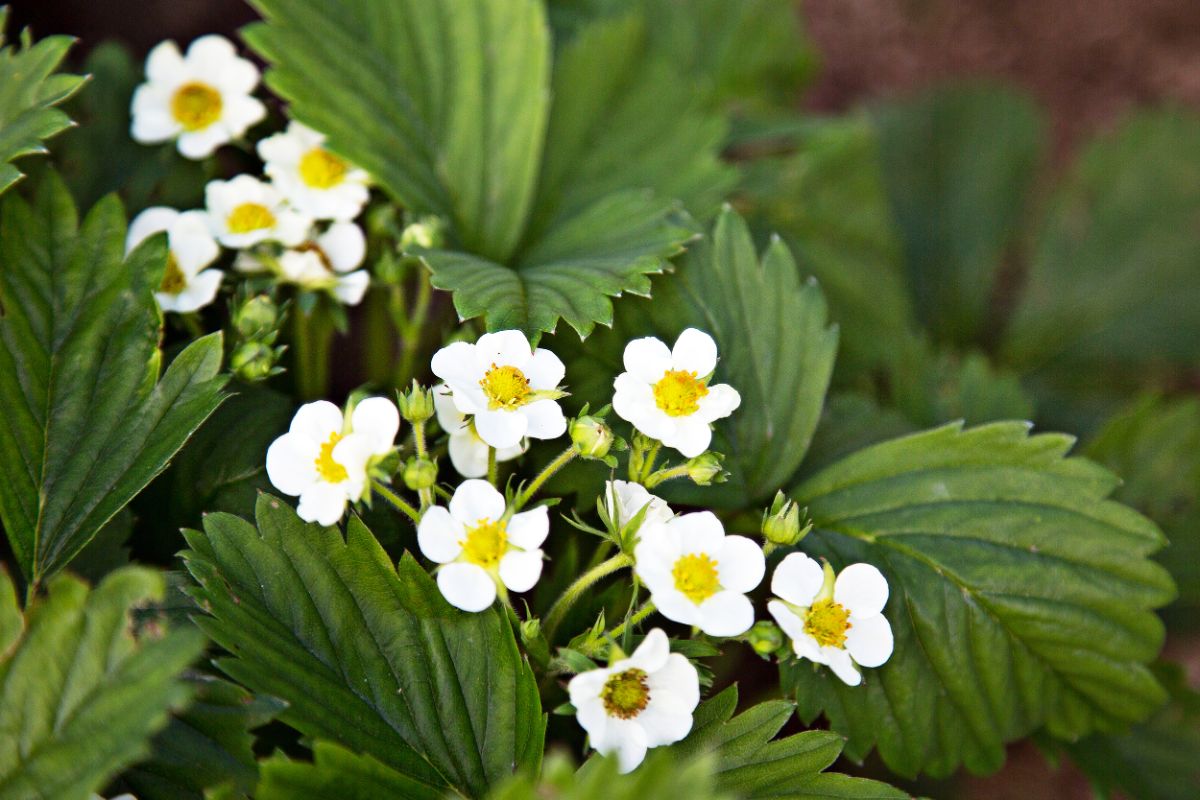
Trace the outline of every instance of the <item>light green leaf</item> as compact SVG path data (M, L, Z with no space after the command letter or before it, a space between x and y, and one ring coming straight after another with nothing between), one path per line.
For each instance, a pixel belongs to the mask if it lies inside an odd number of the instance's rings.
M445 603L430 576L408 555L395 568L370 532L356 518L349 523L346 541L336 529L307 525L276 498L263 494L257 508L258 528L226 513L206 516L204 533L189 532L185 562L200 586L195 597L211 615L198 618L198 625L233 656L217 663L228 675L254 691L289 703L279 718L313 739L324 739L373 758L435 793L450 788L474 796L517 769L536 770L542 754L544 720L532 671L520 655L507 617L493 610L473 615L457 611Z
M153 638L146 634L135 640L130 631L130 608L163 595L162 576L146 569L129 567L113 573L92 592L78 579L62 576L50 581L48 596L36 598L26 611L24 637L0 656L0 756L0 799L25 800L30 797L81 800L100 788L124 766L146 752L149 736L167 722L167 710L184 704L192 692L177 676L203 649L203 636L191 628ZM0 618L11 618L15 604L8 575L0 571Z
M4 35L7 24L8 7L3 5L0 9L0 195L23 176L11 162L21 156L47 153L43 141L70 127L72 123L67 115L54 107L70 97L83 85L85 77L55 73L74 40L67 36L54 36L32 43L26 34L20 47L7 43Z
M692 731L684 741L670 748L669 752L681 757L693 758L703 754L712 754L716 762L716 787L746 800L757 798L863 798L891 800L908 798L908 794L880 782L824 772L841 755L844 737L829 731L806 731L774 741L775 735L793 715L796 707L790 702L779 700L760 703L734 717L738 696L736 683L700 705L696 711Z
M711 758L680 760L664 748L650 751L645 761L630 773L620 775L616 757L592 757L578 771L564 754L550 754L540 779L526 775L516 778L488 795L488 800L527 800L534 797L551 797L557 800L667 800L671 798L686 798L690 800L734 800L730 795L716 791Z
M828 558L838 568L861 560L878 566L892 589L885 613L895 633L895 653L883 667L865 671L863 686L851 687L807 661L786 663L781 672L807 720L823 710L833 729L849 736L848 753L859 759L875 746L889 767L901 775L948 774L960 764L975 772L994 770L1004 762L1004 744L1044 726L1055 736L1068 739L1141 721L1165 700L1164 691L1146 665L1162 647L1163 625L1150 610L1169 602L1175 590L1165 570L1147 558L1165 541L1155 525L1131 509L1107 499L1119 481L1106 470L1084 459L1064 457L1074 440L1058 433L1029 436L1026 423L994 423L968 430L952 425L871 446L824 469L797 487L792 496L808 508L817 528L801 543L805 551Z
M919 318L938 340L968 345L987 332L994 290L1004 262L1013 259L1035 171L1039 163L1045 122L1030 98L1005 88L982 86L938 88L914 100L882 107L874 113L884 181L901 235L911 289Z
M220 333L195 341L174 359L159 381L162 354L157 347L162 319L152 295L166 264L165 237L157 237L124 259L125 219L119 202L112 197L96 205L80 227L69 195L57 176L48 174L32 206L16 195L7 198L0 212L0 304L0 406L0 460L11 466L6 480L0 483L0 516L25 578L36 584L66 564L126 503L166 466L171 457L220 402L225 379L218 376L222 353Z
M314 763L292 761L279 755L261 763L262 777L254 796L258 800L325 800L335 796L341 800L374 800L387 797L409 800L441 800L446 796L443 791L408 777L368 755L357 754L331 742L317 741L314 746Z

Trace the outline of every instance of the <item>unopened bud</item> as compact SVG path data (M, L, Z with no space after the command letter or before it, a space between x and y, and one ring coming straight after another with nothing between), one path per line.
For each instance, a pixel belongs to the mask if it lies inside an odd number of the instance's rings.
M259 339L265 338L275 331L279 321L279 308L268 295L256 295L248 299L237 308L233 317L233 324L239 336L246 340Z
M688 477L696 484L702 486L707 486L713 483L724 483L728 475L722 468L723 455L709 451L689 460L686 464Z
M403 474L403 480L408 488L415 491L431 488L436 484L438 471L436 463L427 459L412 457L406 462Z
M759 655L767 657L779 650L784 645L784 637L782 632L776 624L767 620L760 620L753 625L746 635L746 640Z
M526 619L520 623L519 629L521 640L526 652L534 663L544 669L550 660L549 644L543 633L540 619L535 617Z
M230 367L234 374L244 381L252 383L266 379L275 373L275 366L281 352L280 348L273 348L267 345L251 341L238 346L233 353L230 360Z
M811 524L801 527L800 508L781 491L776 494L771 507L764 512L761 530L765 540L778 546L793 546L805 536L811 528Z
M426 216L405 227L401 234L399 244L401 251L407 251L415 248L426 249L438 249L444 244L444 223L440 218L432 216Z
M602 459L608 455L614 441L614 435L611 428L600 418L593 416L581 416L571 421L569 428L569 433L575 448L583 458Z
M413 381L411 388L406 392L399 394L397 403L401 416L406 420L414 424L424 423L434 416L435 410L432 392L424 387Z

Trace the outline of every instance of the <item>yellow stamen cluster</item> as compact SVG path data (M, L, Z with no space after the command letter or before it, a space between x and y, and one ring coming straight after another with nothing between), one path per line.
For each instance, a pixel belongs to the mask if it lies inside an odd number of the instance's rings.
M699 400L708 394L706 383L696 377L696 373L682 370L668 370L660 380L653 386L653 394L657 407L672 417L687 416L699 411Z
M317 189L329 189L339 184L343 181L348 170L348 165L344 160L322 148L314 148L305 153L301 158L298 168L301 179L307 186Z
M512 366L497 366L494 362L479 383L489 403L489 409L494 410L500 409L513 410L524 404L532 392L529 380L520 369Z
M645 671L637 668L633 668L611 676L605 684L600 695L601 699L608 714L626 720L635 717L646 708L649 701L650 694L647 682L648 675Z
M674 565L672 572L676 588L694 603L699 604L720 590L719 575L716 562L706 554L688 554L679 558Z
M227 227L232 234L242 234L274 226L276 222L275 215L263 204L247 202L241 204L234 208L227 218Z
M333 450L342 437L339 433L333 432L325 443L321 444L319 454L315 462L318 473L323 481L331 483L339 483L348 479L348 473L344 466L333 459Z
M172 115L185 131L193 132L205 129L217 121L220 117L223 106L223 101L220 92L208 85L200 82L192 82L180 86L174 93L171 103Z
M173 295L178 294L186 287L186 277L181 269L175 256L173 253L168 253L167 263L163 278L159 288L160 292Z
M465 540L460 543L467 561L487 569L495 568L508 549L507 540L506 524L502 521L479 520L477 526L467 531Z
M852 627L849 621L849 611L839 604L830 599L816 601L805 616L804 630L822 646L830 646L844 648L848 630Z

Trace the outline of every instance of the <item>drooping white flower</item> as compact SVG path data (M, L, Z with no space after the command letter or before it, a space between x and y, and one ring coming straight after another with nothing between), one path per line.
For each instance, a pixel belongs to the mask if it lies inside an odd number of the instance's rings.
M542 506L504 518L506 505L504 496L485 480L470 479L461 483L450 500L449 508L434 506L425 511L418 526L418 543L423 554L438 564L437 581L440 591L449 603L464 611L477 612L488 608L496 598L498 584L513 592L526 592L535 585L542 572L543 552L540 548L550 530L547 507Z
M360 303L370 283L370 274L365 270L358 270L366 254L366 241L362 230L357 224L349 222L336 222L324 232L294 248L286 250L276 259L278 277L281 282L293 284L310 291L328 291L343 304L353 306ZM251 273L269 270L261 257L250 251L241 251L234 263L235 270Z
M130 252L153 234L166 231L168 240L168 260L161 284L154 297L165 312L189 313L208 305L215 299L222 280L222 272L218 269L204 269L218 257L220 249L210 233L207 217L203 211L180 212L166 207L151 207L143 211L131 222L126 239L126 253Z
M264 172L297 209L313 218L347 221L357 217L369 197L367 173L325 149L325 136L293 120L285 131L262 140L257 145L258 153L265 163Z
M489 445L498 449L516 446L524 438L553 439L566 432L566 420L556 400L558 386L565 374L565 367L557 356L543 347L532 351L528 340L521 331L510 330L485 334L475 343L455 342L439 350L432 359L432 371L449 386L454 404L462 414L471 415L479 436Z
M725 637L741 634L753 626L754 614L752 604L745 594L759 585L765 573L765 557L760 547L749 538L733 535L727 536L719 519L708 510L680 515L665 521L646 522L640 529L640 540L635 549L636 572L651 593L654 604L663 615L676 622L696 626L709 635Z
M156 46L148 56L145 69L147 82L140 85L133 95L131 135L138 142L149 144L177 139L178 152L190 159L205 159L219 146L242 136L249 127L262 120L266 114L265 106L251 95L259 82L259 71L251 61L239 57L232 43L220 35L208 35L195 40L183 56L174 41L165 41Z
M297 246L306 240L311 220L288 205L276 188L249 175L240 175L228 181L214 180L206 185L206 204L212 232L223 246L235 249L247 248L265 241L275 241L287 246Z
M620 480L610 480L605 483L604 503L607 516L619 529L623 529L643 508L648 506L642 524L663 523L675 516L665 500L652 494L642 484Z
M450 396L450 390L442 383L433 390L434 404L439 425L449 435L448 450L452 466L465 478L481 478L487 474L489 446L479 436L470 420L458 410ZM508 461L522 455L527 448L527 442L510 447L497 449L496 458L498 462Z
M717 346L709 335L691 327L681 333L672 350L657 338L647 337L630 341L624 350L623 363L626 371L615 378L613 407L617 414L635 426L639 431L690 458L701 455L711 442L711 423L732 413L741 403L740 394L727 384L708 385L717 363Z
M785 633L791 638L796 655L830 667L841 680L852 687L862 682L859 667L876 667L885 663L893 652L893 632L882 611L889 594L887 581L876 567L865 563L850 564L835 577L832 567L820 564L802 553L792 553L785 557L774 572L771 584L772 592L781 599L768 602L768 610Z
M266 463L268 478L277 489L287 495L299 497L298 515L306 521L332 526L341 518L348 502L359 501L367 485L369 464L391 452L399 426L399 414L394 404L384 397L372 397L360 401L348 416L328 400L304 404L297 412L287 433L275 440L268 449Z
M699 702L699 682L697 670L683 655L670 652L667 636L661 629L650 630L633 654L606 667L577 674L568 684L569 696L579 723L587 732L592 748L603 754L616 753L621 773L629 773L642 762L648 749L680 741L692 730L694 710Z

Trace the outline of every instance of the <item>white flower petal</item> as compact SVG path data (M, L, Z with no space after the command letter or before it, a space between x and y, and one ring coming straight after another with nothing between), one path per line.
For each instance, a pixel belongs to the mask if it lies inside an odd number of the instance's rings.
M371 442L373 455L387 454L392 448L400 426L400 419L398 411L394 403L386 397L369 397L359 402L354 408L351 418L351 427L354 433L363 435Z
M320 451L317 443L307 436L295 433L287 433L275 439L268 449L266 457L266 470L268 478L273 486L282 493L291 496L297 496L319 479L315 464Z
M589 735L604 739L609 717L602 701L597 695L591 695L582 701L575 704L577 721ZM572 684L579 678L596 673L604 672L602 670L595 670L572 679Z
M161 42L152 49L147 57L145 65L145 74L149 82L157 84L176 84L186 79L184 59L175 42L170 40Z
M317 238L317 243L329 259L335 270L342 272L348 272L358 267L364 259L366 250L366 241L362 228L351 222L339 222L330 226L328 230Z
M309 231L312 225L312 219L295 211L283 209L276 209L276 224L273 239L288 247L298 246L307 240Z
M662 590L651 588L652 599L659 612L669 620L686 625L699 625L701 621L701 615L698 606L675 588L670 587Z
M499 575L501 580L508 589L514 592L524 592L530 590L537 582L541 575L544 561L542 551L538 549L523 551L511 550L500 559L499 568Z
M803 635L804 621L798 616L784 603L778 600L772 600L767 603L768 612L783 631L790 639L795 640Z
M436 417L439 425L447 434L454 434L464 427L466 423L466 416L458 411L451 398L451 389L444 383L434 387L432 391Z
M179 313L191 313L212 303L218 293L224 273L216 269L209 269L201 272L190 280L185 288L176 295L173 310Z
M520 412L501 409L495 410L485 409L476 413L474 421L478 435L488 444L497 448L515 447L526 436L529 425L529 418Z
M828 665L837 676L847 685L856 686L862 682L861 674L854 665L848 652L839 648L823 648L828 651L834 651L823 654L828 656Z
M179 217L181 213L171 208L159 206L147 208L136 216L130 223L127 234L125 253L129 253L151 236L159 232L168 231Z
M480 612L491 606L496 596L496 587L492 579L484 569L474 564L464 563L451 563L439 568L437 575L438 586L444 598L453 606L467 612Z
M319 444L327 442L333 433L341 434L344 422L343 413L339 407L328 401L321 400L302 405L293 418L288 432L305 436Z
M483 478L487 473L489 447L480 439L468 428L464 428L450 434L448 445L448 450L451 462L457 472L464 478Z
M839 573L834 586L834 600L856 616L865 617L879 614L885 605L889 595L888 584L881 572L875 566L865 563L856 563L848 566Z
M697 415L675 418L673 431L663 436L659 437L664 444L677 450L687 458L692 458L701 454L707 450L711 442L712 432L709 424Z
M431 363L432 372L439 378L449 384L460 384L467 385L476 384L482 378L482 374L477 368L475 362L475 346L466 342L454 342L437 351L432 358Z
M186 275L196 275L199 271L213 262L220 255L220 249L210 232L210 225L206 212L198 210L181 213L169 228L171 250L175 257L179 267Z
M527 550L539 548L545 540L549 531L548 507L543 505L524 512L517 513L512 516L507 525L507 533L508 541L517 547Z
M219 69L227 62L237 57L236 49L231 41L221 35L209 34L195 39L188 47L186 58L189 67L202 70L206 68L213 70Z
M305 522L314 522L326 526L336 525L344 513L347 500L346 493L342 486L318 481L309 486L300 494L297 513Z
M437 563L443 564L454 561L462 552L461 542L465 535L463 525L452 517L449 511L441 506L432 506L425 511L420 520L417 531L419 548L425 557Z
M228 142L231 138L227 131L219 125L214 124L198 131L185 131L178 136L177 147L179 153L186 158L193 160L200 160L208 157L220 146Z
M524 372L534 390L553 390L561 384L565 376L565 366L556 354L544 348L539 348L534 351L530 360Z
M754 611L751 602L745 595L732 591L720 591L707 599L699 606L700 619L699 628L710 636L726 637L738 635L748 630L754 623Z
M761 583L765 573L765 557L761 547L753 541L743 536L732 535L726 536L714 554L718 565L719 580L722 587L732 591L745 593L751 591Z
M651 705L638 715L637 721L645 733L648 747L656 747L671 744L684 739L692 728L693 718L692 713L679 710L665 705Z
M239 57L235 57L224 62L218 72L213 75L213 83L225 93L240 95L247 95L254 91L259 81L259 71L253 62Z
M455 491L449 503L450 514L458 521L468 527L474 527L481 521L493 521L501 518L505 510L505 500L503 495L485 480L472 479L464 481Z
M623 362L626 372L647 384L653 384L660 380L665 372L672 367L671 353L666 344L654 337L645 337L630 341L624 349Z
M636 768L644 760L648 747L647 735L641 726L629 723L627 731L616 740L616 752L620 773L627 774Z
M659 702L664 694L669 694L680 707L690 712L696 708L700 700L699 679L696 667L682 654L670 653L662 667L647 677L647 685L651 692L651 705Z
M223 115L224 126L228 132L231 139L243 136L249 128L266 118L266 106L256 98L243 95L236 95L227 97L226 104L226 109Z
M721 522L710 510L683 514L665 523L666 527L678 532L681 549L685 553L701 553L716 554L722 546L725 539L725 532Z
M802 553L789 553L777 566L772 577L771 592L786 601L797 606L806 607L810 606L822 587L824 579L822 566L815 560Z
M714 371L717 363L717 345L710 335L695 328L688 328L680 334L671 352L672 365L676 369L695 373L697 377L703 378Z
M650 437L660 439L673 433L675 427L673 419L657 408L650 385L627 372L619 374L614 382L613 408L617 415L629 422Z
M887 619L881 614L860 618L851 614L849 621L851 626L847 633L845 645L846 649L857 663L864 667L878 667L887 661L893 652L894 644L893 633Z
M630 667L636 667L648 673L654 673L666 666L670 650L668 637L661 629L655 628L648 632L643 640L630 656L628 660Z
M181 127L170 115L166 109L149 107L137 109L138 105L148 105L143 98L152 96L149 91L152 87L142 86L135 92L134 99L135 109L131 123L130 132L131 138L142 144L154 144L170 140L180 133Z
M370 284L370 276L366 270L361 270L342 275L338 278L333 288L334 296L342 303L347 306L357 306L362 300Z
M544 440L557 438L566 432L567 424L563 413L557 402L549 399L542 399L518 408L518 412L527 418L528 424L525 435L529 437Z
M476 364L480 370L487 370L493 363L500 366L512 366L524 371L532 357L532 352L528 339L523 332L515 330L506 330L482 335L477 341L475 347Z
M580 673L571 679L567 686L569 698L572 704L580 711L588 701L598 699L611 672L611 670L600 668Z
M706 422L710 422L727 417L740 406L741 400L740 394L732 387L727 384L716 384L708 387L708 393L698 401L699 409L695 415Z

